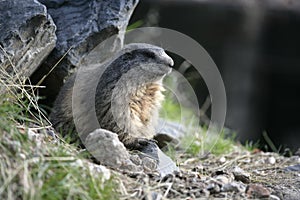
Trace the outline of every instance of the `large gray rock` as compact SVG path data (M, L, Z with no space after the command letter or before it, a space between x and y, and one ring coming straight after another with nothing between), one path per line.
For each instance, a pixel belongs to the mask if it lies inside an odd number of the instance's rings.
M48 14L45 6L34 0L7 0L5 1L0 1L0 46L1 44L0 53L0 68L8 72L9 76L14 78L15 81L19 76L24 77L30 76L53 49L55 47L56 37L55 33L56 27ZM5 73L1 73L1 80L11 80ZM12 64L15 68L15 71L12 66Z
M103 129L97 129L90 133L87 137L84 143L87 149L100 163L110 167L116 169L124 170L128 172L132 172L136 173L142 170L139 166L135 165L130 159L130 155L123 144L118 138L118 135L110 131Z
M46 90L41 91L41 95L45 95L47 98L47 104L52 104L62 85L64 80L74 68L78 67L80 60L96 46L104 40L115 34L119 34L110 46L114 46L114 49L119 49L122 47L124 34L130 17L134 9L138 2L138 0L103 0L99 1L95 0L79 0L75 1L61 0L38 0L47 7L49 12L57 26L57 33L58 41L55 49L46 61L46 62L32 77L33 82L37 82L55 66L63 55L69 50L69 52L63 60L57 65L53 71L45 80L42 84L47 86Z
M87 136L84 144L87 149L101 164L117 169L124 170L128 172L134 173L143 172L141 171L155 173L156 170L163 177L176 171L179 171L179 169L173 161L161 151L158 147L154 142L150 142L140 151L135 151L131 152L131 156L123 144L118 138L118 135L110 131L103 129L96 129Z

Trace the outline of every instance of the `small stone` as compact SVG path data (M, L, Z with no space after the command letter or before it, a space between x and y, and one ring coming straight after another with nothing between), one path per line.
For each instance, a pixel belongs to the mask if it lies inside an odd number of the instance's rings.
M249 158L247 158L240 161L242 163L250 163L251 161L251 159Z
M215 178L215 179L223 184L225 184L229 183L229 178L224 175L220 175Z
M56 138L56 135L54 130L46 130L47 135L49 135L51 137Z
M142 158L142 163L143 167L146 172L151 172L156 170L157 168L157 161L149 157L146 157Z
M226 196L227 198L227 194L225 193L219 193L217 194L216 194L213 196L217 199L227 199Z
M131 160L127 159L128 160L124 160L122 164L119 168L120 170L124 170L125 172L132 173L141 173L143 171L142 166L138 166L134 164Z
M270 195L269 198L269 200L280 200L280 198L278 196L274 195Z
M249 184L246 189L246 194L247 194L249 198L267 198L271 196L269 195L271 195L269 190L263 186L259 184Z
M20 158L21 158L25 160L26 159L26 155L22 153L19 154Z
M291 161L289 162L295 163L299 163L300 165L300 157L298 156L291 156L289 160Z
M289 166L284 169L287 171L300 171L300 164L296 164L298 165Z
M223 185L224 186L220 189L224 192L244 192L246 188L244 185L236 182L231 182L233 183L230 183Z
M226 162L226 158L225 157L221 157L219 160L220 163L225 163Z
M149 195L144 199L149 200L161 200L163 198L162 194L155 192L151 192L150 195Z
M240 181L242 181L244 183L250 183L250 174L247 173L239 167L237 165L233 170L232 172L235 178L235 180Z
M201 192L200 191L196 191L194 194L196 198L202 197L201 196Z
M102 175L102 179L105 180L109 180L111 177L111 173L109 169L102 165L100 165L92 163L89 162L89 170L94 172L101 173Z
M81 159L77 159L74 163L74 166L81 167L83 167L85 165ZM89 167L90 167L90 166L89 165Z
M219 193L220 191L220 186L219 188L218 184L212 183L208 185L206 189L212 194Z
M273 157L269 157L268 159L268 163L273 165L274 164L276 163L276 159Z
M134 164L138 165L142 165L142 161L138 155L136 154L132 154L131 156L130 154L130 159Z
M210 191L206 189L203 189L201 192L203 193L205 197L209 197L210 195Z

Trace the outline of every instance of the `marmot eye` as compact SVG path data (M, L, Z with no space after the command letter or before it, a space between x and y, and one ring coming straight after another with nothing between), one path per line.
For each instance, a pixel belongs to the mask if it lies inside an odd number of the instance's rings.
M146 56L153 59L156 57L154 53L152 52L148 52L150 51L146 52Z

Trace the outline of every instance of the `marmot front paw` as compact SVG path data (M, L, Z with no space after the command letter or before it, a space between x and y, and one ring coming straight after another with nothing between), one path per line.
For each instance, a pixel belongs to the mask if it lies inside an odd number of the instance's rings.
M141 138L129 138L131 139L127 139L123 141L124 146L128 149L131 150L135 150L142 151L142 153L144 149L150 146L156 145L156 141L151 139Z

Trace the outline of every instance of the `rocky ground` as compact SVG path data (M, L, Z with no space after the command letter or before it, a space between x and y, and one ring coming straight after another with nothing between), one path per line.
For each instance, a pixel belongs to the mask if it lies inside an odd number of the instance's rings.
M180 149L172 154L179 169L178 171L161 177L155 169L155 164L149 159L140 158L140 162L136 152L131 152L131 161L140 167L127 169L121 167L117 169L101 165L86 155L84 149L79 149L62 141L51 128L42 129L38 127L28 128L18 125L18 132L0 132L0 171L2 175L0 179L0 199L28 199L32 198L53 199L69 198L90 199L203 199L211 198L232 199L270 199L275 200L279 199L296 200L300 199L300 159L299 155L284 157L276 153L263 152L257 149L249 151L240 145L236 145L230 152L217 155L212 153L204 156L194 155Z
M287 158L274 153L266 153L258 151L251 152L236 150L229 154L220 156L208 155L204 160L196 157L190 158L183 154L179 163L180 172L168 175L161 179L157 176L141 174L139 175L121 175L122 179L127 181L120 181L124 186L124 190L122 191L123 199L129 199L133 198L140 199L144 198L149 199L191 199L202 198L243 199L247 198L282 199L300 199L300 160L299 156L295 156Z
M218 155L208 154L205 156L195 156L180 150L175 153L176 162L180 170L162 177L154 169L151 161L152 170L144 170L149 168L149 162L146 164L140 164L144 169L136 171L136 168L128 170L107 168L103 166L96 164L90 159L83 162L89 165L107 176L113 176L118 184L117 190L119 194L119 199L187 199L210 198L235 199L270 199L274 200L281 199L300 199L300 158L298 154L290 157L285 157L276 153L264 152L257 149L250 151L237 144L230 153ZM131 160L135 163L134 159L136 154L131 152ZM31 132L37 139L40 136Z

